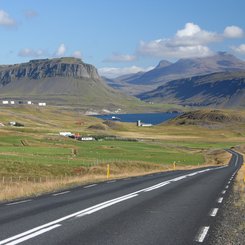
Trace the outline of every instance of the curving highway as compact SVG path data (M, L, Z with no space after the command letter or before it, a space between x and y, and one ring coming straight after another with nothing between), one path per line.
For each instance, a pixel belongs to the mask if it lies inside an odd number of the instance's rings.
M115 245L129 244L152 245L172 245L207 244L208 237L222 206L223 201L229 193L235 176L243 162L242 155L230 150L232 157L229 166L209 167L191 170L163 172L149 175L109 181L82 186L33 198L25 199L7 203L0 203L0 245L7 244L25 244L66 245L85 244L92 245L96 244Z

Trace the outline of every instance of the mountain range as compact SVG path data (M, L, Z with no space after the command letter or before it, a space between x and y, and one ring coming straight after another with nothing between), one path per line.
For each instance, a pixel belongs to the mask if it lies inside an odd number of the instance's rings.
M135 95L155 89L159 86L161 86L168 82L173 80L186 78L214 73L220 72L235 71L240 71L245 70L245 62L232 55L225 52L220 52L212 56L199 58L195 58L181 59L174 63L164 60L160 61L158 65L153 69L147 72L122 76L112 80L111 79L109 84L113 87L125 92L126 93Z
M140 102L140 100L153 103L175 104L193 106L224 107L245 107L245 62L230 54L220 52L213 56L200 58L181 59L174 63L164 60L160 61L158 65L150 71L124 75L114 79L109 79L100 77L96 68L92 65L84 63L81 59L69 57L50 59L46 59L32 60L26 63L0 66L0 100L30 100L34 102L45 102L48 104L67 106L77 106L89 109L102 108L113 110L120 108L126 108L145 107L146 104Z

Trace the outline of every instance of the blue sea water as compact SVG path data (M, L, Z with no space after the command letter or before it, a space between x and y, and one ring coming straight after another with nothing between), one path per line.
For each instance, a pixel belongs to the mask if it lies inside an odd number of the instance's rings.
M173 118L177 117L180 114L178 113L146 113L142 114L117 114L99 115L94 116L105 120L112 120L113 116L123 122L135 122L135 123L139 120L143 123L152 124L154 125L159 124Z

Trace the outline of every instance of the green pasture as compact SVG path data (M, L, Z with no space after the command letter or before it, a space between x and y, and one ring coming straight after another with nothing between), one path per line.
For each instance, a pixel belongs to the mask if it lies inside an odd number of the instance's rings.
M202 155L198 153L193 153L186 151L179 151L178 149L166 147L165 146L143 142L113 141L99 141L83 142L64 138L64 142L62 142L63 137L58 141L34 141L35 145L23 146L20 142L20 137L13 138L0 137L2 143L0 149L0 174L5 175L12 174L17 175L21 173L26 175L28 173L35 172L35 175L44 175L44 173L49 175L72 174L74 169L83 166L88 166L103 163L108 163L119 162L125 164L130 164L130 162L137 162L159 164L172 164L174 161L180 164L195 165L205 162ZM29 145L33 141L27 141ZM6 144L13 144L11 145L3 145Z

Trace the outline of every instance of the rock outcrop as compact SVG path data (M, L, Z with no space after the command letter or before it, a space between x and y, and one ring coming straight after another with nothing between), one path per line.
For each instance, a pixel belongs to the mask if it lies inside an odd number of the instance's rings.
M93 65L86 64L79 59L74 58L69 58L45 59L33 60L29 61L31 62L26 63L11 65L0 66L0 85L4 86L12 81L25 78L32 79L40 79L59 76L62 77L85 78L90 78L94 80L98 80L100 78L96 69Z

